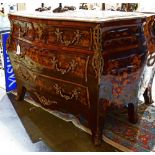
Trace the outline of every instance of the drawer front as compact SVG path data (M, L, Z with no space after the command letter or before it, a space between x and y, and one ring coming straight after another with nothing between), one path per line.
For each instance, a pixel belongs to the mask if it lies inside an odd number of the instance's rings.
M103 71L103 73L107 75L111 75L115 76L120 75L124 73L133 73L139 70L142 68L146 60L147 51L146 51L144 47L143 51L138 50L140 49L135 49L123 51L124 52L117 54L119 53L112 54L114 55L109 54L109 55L107 54L105 58L106 59L105 63L105 67Z
M114 50L117 51L131 48L139 46L140 40L143 36L143 32L141 32L142 29L140 23L139 25L133 26L115 27L117 28L110 27L112 28L104 28L107 29L103 34L103 49L106 51L110 51Z
M38 75L35 81L36 88L36 92L34 92L34 93L40 102L42 104L45 106L52 106L53 102L54 101L57 106L64 106L62 105L73 106L75 109L75 107L80 106L84 108L90 108L90 106L88 88L81 85L75 84L77 83L73 83L66 81L62 80L53 78L51 77L45 77L41 75ZM44 99L46 100L43 100Z
M89 56L87 55L75 53L70 53L66 51L57 51L40 48L36 46L33 46L29 44L22 41L21 41L19 42L21 51L20 55L18 55L12 52L9 53L11 58L12 57L13 57L15 62L18 63L22 64L32 70L43 74L49 76L55 76L61 78L69 79L75 81L79 81L85 83L87 82L87 73L89 58ZM16 50L16 46L11 46L15 49L11 49L14 51ZM14 44L17 44L17 40L13 40Z
M87 49L85 50L91 49L92 45L92 32L91 28L79 27L77 25L73 26L63 26L61 22L57 23L59 24L58 26L54 25L50 25L49 23L43 24L44 23L32 22L24 21L12 20L12 29L13 35L14 37L18 37L19 39L23 39L26 41L31 42L38 44L38 43L44 46L52 46L69 47L73 47L81 49Z

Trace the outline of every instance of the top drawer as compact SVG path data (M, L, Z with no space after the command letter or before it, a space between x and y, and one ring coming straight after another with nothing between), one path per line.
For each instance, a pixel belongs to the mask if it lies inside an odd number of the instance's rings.
M63 26L62 26L60 21L59 25L54 25L47 23L40 23L37 21L32 22L24 21L12 20L12 32L14 37L18 37L19 39L23 39L26 41L36 43L42 44L48 46L55 46L79 48L79 49L90 50L92 46L92 37L91 28L85 27L81 27L76 25L74 26L69 25Z

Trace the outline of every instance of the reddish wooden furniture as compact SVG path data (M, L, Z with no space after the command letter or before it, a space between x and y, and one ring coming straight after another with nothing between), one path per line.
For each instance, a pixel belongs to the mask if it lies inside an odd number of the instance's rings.
M19 13L15 14L10 14L9 17L11 24L11 34L8 43L8 52L16 75L17 83L18 100L23 100L26 90L30 93L34 100L46 108L74 114L75 115L80 115L88 121L92 132L93 141L97 145L101 143L103 124L107 108L111 103L120 104L129 104L129 121L135 123L137 120L137 110L139 86L142 80L141 76L143 72L147 57L147 43L144 34L147 34L146 29L149 27L143 25L147 18L143 15L136 15L128 13L113 13L113 16L105 17L109 15L109 12L100 13L103 16L88 18L92 15L86 13L85 17L79 17L73 12L67 14L66 18L59 14L40 14L36 15ZM19 43L20 49L17 53L17 46Z

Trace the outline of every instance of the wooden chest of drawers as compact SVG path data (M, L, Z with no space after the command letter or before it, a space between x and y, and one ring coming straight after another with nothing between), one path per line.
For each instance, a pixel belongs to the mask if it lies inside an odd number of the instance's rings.
M86 16L81 18L77 17L66 17L60 15L56 18L55 14L47 14L50 16L21 14L10 14L9 17L11 24L11 34L8 43L8 51L15 73L17 82L18 100L22 100L26 90L30 93L34 100L46 108L68 112L76 115L80 114L87 120L91 129L93 140L95 144L100 144L102 136L102 129L105 116L108 105L112 102L119 103L123 102L118 99L119 92L118 86L120 81L121 87L125 88L128 84L135 85L134 90L140 79L141 74L143 70L147 55L147 51L146 40L144 34L144 23L147 18L143 15L128 14L120 15L109 17L104 18L104 13L100 12L103 16L90 18ZM113 86L104 86L113 78L116 80ZM20 53L17 53L17 46L20 46ZM119 91L123 91L125 95L127 93L123 89ZM107 90L112 88L112 90Z

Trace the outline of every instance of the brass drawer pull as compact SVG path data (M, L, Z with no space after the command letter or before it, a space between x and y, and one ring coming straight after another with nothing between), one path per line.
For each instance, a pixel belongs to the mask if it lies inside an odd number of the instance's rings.
M65 98L65 100L70 100L74 98L74 96L77 101L78 97L79 92L80 94L79 89L74 89L73 91L68 94L70 95L65 95L64 92L65 92L62 88L57 85L59 84L55 84L53 87L55 88L56 92L56 94L60 95L62 98Z
M54 68L58 71L62 73L60 74L64 74L67 73L71 71L72 73L74 71L77 65L78 64L74 61L76 60L71 60L73 61L69 62L69 66L65 69L61 68L62 64L61 66L61 62L57 62L59 61L55 58L57 57L53 57L51 61L53 66L53 68Z

